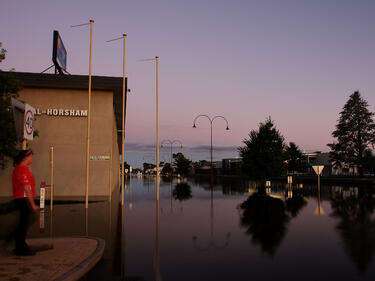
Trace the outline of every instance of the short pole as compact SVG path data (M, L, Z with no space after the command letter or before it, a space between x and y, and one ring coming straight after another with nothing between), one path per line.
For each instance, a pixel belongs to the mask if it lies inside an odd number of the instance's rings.
M52 213L53 208L53 204L54 190L54 147L50 147L50 209Z

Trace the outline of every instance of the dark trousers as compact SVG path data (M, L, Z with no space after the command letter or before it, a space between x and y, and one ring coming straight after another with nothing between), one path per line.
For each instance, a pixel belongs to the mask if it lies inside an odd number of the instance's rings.
M28 247L25 241L28 228L34 223L36 218L34 213L32 210L27 198L18 198L14 200L14 201L19 212L20 213L18 225L17 226L13 233L12 238L15 239L15 248L19 250L24 250L28 249Z

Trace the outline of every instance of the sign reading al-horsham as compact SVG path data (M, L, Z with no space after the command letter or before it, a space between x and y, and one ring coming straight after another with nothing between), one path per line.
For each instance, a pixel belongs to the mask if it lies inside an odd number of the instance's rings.
M46 109L41 110L43 109L36 108L35 111L35 115L40 116L40 115L55 116L62 116L81 117L86 117L88 116L88 112L87 110L71 109L52 108Z

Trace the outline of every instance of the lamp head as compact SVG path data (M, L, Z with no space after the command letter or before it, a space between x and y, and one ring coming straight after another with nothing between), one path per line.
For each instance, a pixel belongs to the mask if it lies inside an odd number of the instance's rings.
M195 122L193 125L193 128L196 128Z
M226 130L229 130L229 127L227 125Z

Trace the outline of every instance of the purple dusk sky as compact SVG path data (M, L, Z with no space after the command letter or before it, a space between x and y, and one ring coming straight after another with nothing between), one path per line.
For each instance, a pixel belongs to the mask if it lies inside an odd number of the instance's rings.
M93 75L122 76L122 41L104 42L127 33L126 73L132 93L128 97L127 133L128 151L153 144L155 140L155 64L151 62L139 62L138 59L160 57L159 69L160 139L180 139L186 148L210 144L208 120L200 119L196 129L192 128L193 118L199 114L222 115L228 119L231 131L226 131L224 122L218 120L214 124L214 145L220 147L239 147L252 129L256 128L270 115L287 142L293 141L303 150L310 151L315 150L328 151L326 144L332 141L331 135L342 108L351 93L358 89L368 102L370 111L374 111L375 103L375 1L320 0L228 1L185 0L181 1L27 1L3 0L0 15L0 41L8 51L7 58L0 66L3 71L13 68L17 71L40 72L51 65L52 41L53 30L59 31L68 53L67 66L71 74L88 75L89 26L70 29L70 25L84 23L94 18L93 53ZM200 158L209 159L209 152L203 151ZM236 156L236 148L226 156Z

